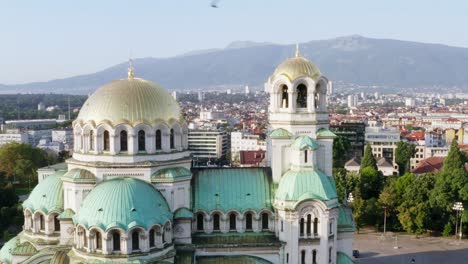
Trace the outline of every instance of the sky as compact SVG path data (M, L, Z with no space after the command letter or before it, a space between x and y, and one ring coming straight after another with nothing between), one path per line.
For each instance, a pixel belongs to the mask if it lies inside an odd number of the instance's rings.
M96 72L127 60L131 56L135 58L152 57L169 57L198 49L222 48L234 41L253 41L289 44L356 34L367 37L396 39L468 47L468 0L438 0L220 0L216 9L210 6L211 0L19 0L0 0L0 84L14 84L55 79Z

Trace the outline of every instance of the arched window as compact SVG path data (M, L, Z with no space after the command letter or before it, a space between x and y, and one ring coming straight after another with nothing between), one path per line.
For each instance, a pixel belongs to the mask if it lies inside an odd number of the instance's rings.
M317 263L317 252L318 251L314 250L312 252L312 263L315 264Z
M202 213L198 213L197 216L197 231L204 231L204 217Z
M321 87L319 83L318 85L317 83L316 88L314 92L314 101L315 109L319 109L320 107L320 95Z
M156 133L155 140L156 140L155 144L156 142L156 150L161 150L162 148L162 139L161 130L157 130Z
M116 231L112 233L113 247L113 251L120 251L120 244L121 246L120 241L120 234Z
M332 261L332 247L330 247L329 250L329 261L327 262L331 263Z
M145 145L145 132L144 130L140 130L138 133L138 151L144 151L146 150Z
M128 151L128 136L127 131L123 130L120 133L120 150L124 152Z
M139 231L133 231L132 234L132 250L138 250L140 249L139 236Z
M95 241L96 249L101 250L102 248L102 240L101 233L98 231L96 231L95 237Z
M304 234L304 218L301 218L300 223L300 236L303 236Z
M216 231L220 231L220 218L219 214L214 214L213 219L213 230Z
M268 213L262 213L262 229L264 230L268 230L269 228L269 218Z
M329 223L329 234L333 234L333 224L331 220Z
M40 230L43 231L45 230L45 224L44 217L41 213L39 217L40 225Z
M103 150L105 151L109 151L110 149L110 140L109 131L105 130L104 132L103 143Z
M305 264L305 254L306 256L305 252L306 254L305 250L302 250L301 253L301 264Z
M309 215L311 214L307 215L307 235L310 236L311 234L312 223L311 219L311 215Z
M230 231L236 231L236 215L233 213L231 213L229 217L229 223Z
M170 149L174 149L175 148L174 139L174 129L171 129L170 132Z
M94 134L93 130L90 130L89 135L89 148L90 150L94 150Z
M162 228L162 235L161 233L162 238L162 242L165 243L166 241L166 234L165 236L166 233L165 228Z
M288 108L289 106L288 102L289 98L288 91L288 87L285 85L284 84L281 88L281 97L280 108Z
M252 231L252 215L251 213L247 213L246 216L246 230L248 231Z
M319 234L318 233L318 218L314 218L313 227L314 236L315 235Z
M308 161L308 151L306 150L304 150L304 160L306 164Z
M307 108L307 87L303 84L299 84L297 87L297 98L296 102L297 104L297 108Z
M155 233L154 229L151 229L149 233L149 244L150 248L153 247L155 247Z
M88 246L88 242L87 244L88 240L87 242L86 232L87 231L83 230L82 239L83 237L83 245L86 249Z
M54 217L54 231L59 232L60 230L60 220L59 222L58 217L56 214Z

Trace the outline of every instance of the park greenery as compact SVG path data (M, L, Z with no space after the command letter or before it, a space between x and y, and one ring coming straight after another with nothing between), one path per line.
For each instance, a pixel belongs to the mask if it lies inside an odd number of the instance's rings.
M386 229L394 231L404 231L415 234L431 233L436 234L453 235L457 221L452 208L455 202L461 202L468 207L468 174L465 168L466 155L459 150L457 143L453 141L447 157L444 161L442 170L436 173L416 175L409 172L409 159L415 154L414 149L410 144L403 142L398 144L395 159L400 168L401 176L394 176L384 177L378 170L375 158L372 155L371 146L366 146L361 162L360 172L348 172L343 168L334 168L334 173L339 199L342 203L347 203L346 197L352 192L354 201L348 205L352 208L357 229L367 226L373 226L377 228L383 228L384 211L386 211ZM463 223L468 222L468 214L462 214Z
M9 143L0 147L0 237L3 241L7 241L11 235L19 230L22 223L22 211L21 207L18 203L19 199L18 194L28 193L37 183L37 169L44 166L48 165L51 161L48 154L42 150L23 143Z

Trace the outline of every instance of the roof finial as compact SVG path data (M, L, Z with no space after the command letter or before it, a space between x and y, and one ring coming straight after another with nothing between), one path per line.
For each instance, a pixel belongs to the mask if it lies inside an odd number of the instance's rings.
M134 72L133 61L131 57L129 60L128 76L128 79L133 79L134 77Z
M296 47L296 51L295 56L296 58L300 57L299 49L299 45L297 42Z

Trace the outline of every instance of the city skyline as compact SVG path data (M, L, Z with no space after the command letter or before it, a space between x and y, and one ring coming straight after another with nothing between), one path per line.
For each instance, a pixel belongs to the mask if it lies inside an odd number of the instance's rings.
M463 13L467 4L461 1L446 5L439 3L429 4L425 1L378 3L363 1L348 3L339 3L339 10L336 1L322 2L293 1L287 8L278 1L257 1L250 3L243 1L219 1L219 8L210 8L210 1L168 3L160 1L142 1L138 3L127 1L110 1L70 3L50 0L39 3L8 2L0 4L0 22L6 26L3 35L7 41L2 42L0 72L0 84L13 84L48 80L95 72L124 61L130 57L169 57L200 49L221 48L234 41L244 40L282 44L289 44L356 34L368 37L396 39L463 47L468 47L468 40L461 27L467 20Z

